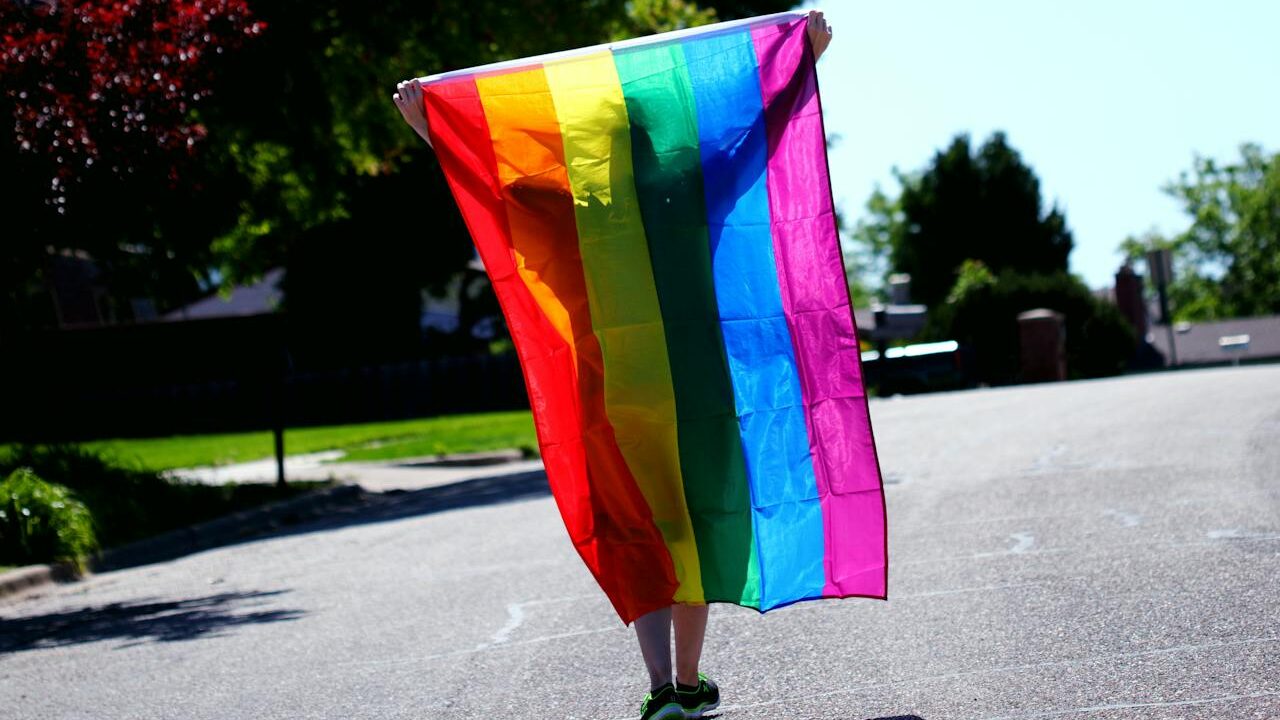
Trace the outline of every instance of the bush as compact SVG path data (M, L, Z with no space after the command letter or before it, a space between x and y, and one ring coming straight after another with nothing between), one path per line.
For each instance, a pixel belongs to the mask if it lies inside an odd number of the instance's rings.
M1005 272L992 279L982 268L973 267L960 280L968 279L963 287L954 288L950 301L933 310L926 333L934 340L953 339L973 349L976 380L989 384L1007 384L1019 380L1020 360L1017 314L1031 309L1048 308L1064 314L1068 376L1073 379L1099 377L1118 374L1123 371L1135 348L1133 331L1115 306L1094 296L1080 280L1068 274L1024 275Z
M18 468L0 483L0 564L21 565L52 562L69 562L82 569L84 558L97 547L92 517L85 505L76 499L67 487L44 481L29 468Z

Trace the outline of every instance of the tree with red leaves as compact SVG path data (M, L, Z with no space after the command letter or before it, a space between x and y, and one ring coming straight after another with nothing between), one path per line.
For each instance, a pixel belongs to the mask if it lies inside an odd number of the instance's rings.
M142 160L158 160L173 180L180 164L207 132L190 111L213 90L210 58L235 48L261 32L264 24L253 21L245 0L0 0L0 37L4 41L0 59L0 83L12 123L12 141L22 153L44 159L49 202L65 213L68 184L77 181L85 169L102 162L113 176L122 177L135 172Z

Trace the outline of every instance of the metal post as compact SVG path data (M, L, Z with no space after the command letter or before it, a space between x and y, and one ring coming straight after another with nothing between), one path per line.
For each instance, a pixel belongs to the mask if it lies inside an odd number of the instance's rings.
M273 430L275 451L277 466L277 485L282 487L286 485L286 481L284 467L284 430L281 423L277 421Z
M888 368L887 357L888 343L887 330L888 320L887 311L884 306L877 304L872 307L874 321L873 336L875 340L878 354L876 365L878 369L878 376L876 380L877 390L880 397L887 397L886 391L888 387Z
M292 368L292 360L288 349L285 331L277 330L280 342L277 357L270 381L273 385L272 400L272 426L277 469L277 485L284 488L286 481L284 465L285 457L284 438L285 416L285 405L287 386L287 378Z

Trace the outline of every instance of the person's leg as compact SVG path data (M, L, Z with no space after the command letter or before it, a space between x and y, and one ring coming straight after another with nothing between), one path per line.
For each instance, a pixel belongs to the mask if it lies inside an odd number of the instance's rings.
M706 713L716 709L720 701L720 692L715 682L702 676L698 671L708 617L708 605L673 605L676 652L676 679L675 694L679 700L685 718L701 718Z
M673 682L671 650L672 608L668 607L648 613L636 619L634 623L643 658L650 677L650 690L656 690L662 686Z
M676 682L683 686L696 687L699 683L698 669L704 641L709 609L708 605L677 604L672 607L672 616L675 631L676 663Z

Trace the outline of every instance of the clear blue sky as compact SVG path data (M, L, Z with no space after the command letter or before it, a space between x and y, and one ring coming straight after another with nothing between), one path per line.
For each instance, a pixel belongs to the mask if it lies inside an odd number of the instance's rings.
M805 6L821 7L834 28L835 40L819 64L827 131L842 137L830 156L835 197L850 224L863 215L865 202L876 184L897 193L891 169L918 170L958 132L968 132L976 144L999 128L1039 176L1045 203L1058 201L1076 238L1070 267L1093 287L1109 286L1121 258L1114 250L1123 238L1152 228L1173 233L1188 223L1175 203L1158 188L1191 165L1194 152L1224 160L1236 158L1238 144L1253 140L1272 152L1280 149L1280 2L1269 0L1074 0L1065 3L1042 0L879 0L830 0Z

